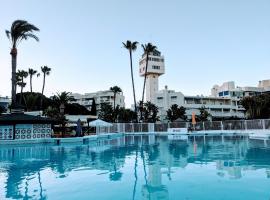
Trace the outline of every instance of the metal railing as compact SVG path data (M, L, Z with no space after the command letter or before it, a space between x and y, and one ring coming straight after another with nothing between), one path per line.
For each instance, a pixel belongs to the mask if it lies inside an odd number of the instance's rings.
M245 120L215 121L197 122L194 127L191 122L183 122L161 123L115 123L110 127L103 128L100 133L122 133L157 132L167 132L168 128L191 128L197 131L217 131L236 130L240 131L253 130L270 130L270 119L258 119L254 120Z

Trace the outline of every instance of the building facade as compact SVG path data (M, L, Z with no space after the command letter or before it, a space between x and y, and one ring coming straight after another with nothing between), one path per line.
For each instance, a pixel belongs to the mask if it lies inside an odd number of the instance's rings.
M146 101L150 101L153 102L155 93L158 92L159 84L159 76L160 76L165 73L165 67L164 60L164 56L162 56L160 52L156 50L157 51L152 52L148 57L148 67L146 72L146 63L147 55L145 54L142 55L142 57L139 62L139 74L142 78L143 77L146 75Z
M93 100L95 100L96 108L98 112L100 109L100 105L103 103L107 103L113 106L114 102L114 94L112 91L108 90L104 91L100 91L92 93L87 93L83 94L73 93L70 95L75 98L75 103L77 103L84 106L89 110L91 111L92 107ZM121 107L125 107L125 98L122 92L116 94L115 105Z
M159 91L155 94L155 98L153 103L157 105L159 109L159 115L161 120L166 120L167 111L173 104L177 104L179 106L183 106L186 110L186 114L189 119L191 118L193 111L197 115L199 115L199 109L204 106L209 113L210 113L213 118L220 119L235 117L236 118L244 118L244 110L240 104L239 99L228 97L222 97L200 96L184 96L184 94L180 92L176 92L173 90L169 90L167 86L165 86L165 89Z
M241 98L249 96L256 96L261 94L268 93L270 92L270 80L261 80L263 81L259 81L257 88L256 86L235 87L235 83L232 81L223 83L222 85L214 85L212 89L211 90L211 96L216 97L228 97Z
M166 120L167 111L173 104L177 104L179 106L183 106L186 110L187 117L190 118L193 112L197 115L199 114L199 110L201 107L205 107L213 118L229 118L233 117L240 118L244 118L244 110L239 103L240 98L236 98L228 95L226 96L219 96L220 91L232 91L236 88L234 82L229 82L225 83L221 86L215 85L212 90L212 96L184 96L184 94L180 92L176 92L173 90L169 90L166 85L164 90L159 90L159 77L165 73L165 69L164 58L159 51L155 51L149 55L148 62L148 68L147 73L145 68L146 66L146 55L144 54L140 60L139 65L139 75L143 78L146 74L146 100L151 102L158 106L159 110L159 116L161 120ZM269 82L263 82L261 83L267 85Z

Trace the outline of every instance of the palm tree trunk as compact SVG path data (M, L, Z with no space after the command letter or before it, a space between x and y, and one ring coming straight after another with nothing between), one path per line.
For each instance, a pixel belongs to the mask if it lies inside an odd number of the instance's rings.
M45 76L46 76L44 72L43 81L42 94L43 96L45 85Z
M144 120L143 119L142 111L143 109L144 96L145 92L145 88L147 75L148 63L148 59L149 55L147 52L146 61L146 66L145 70L144 83L143 87L142 100L140 103L140 121Z
M30 73L30 90L32 94L32 75Z
M23 96L22 98L23 94L23 85L21 86L20 99L20 105L22 105L22 100ZM22 79L22 84L23 82L23 77Z
M41 103L41 110L43 106L43 97L45 85L45 78L46 74L44 72L43 79L43 85L42 90Z
M130 56L130 61L131 73L132 83L133 91L134 105L136 116L136 122L138 122L137 110L136 99L135 87L133 73L133 68L132 57L132 53L131 49L129 50Z
M12 58L11 62L12 66L12 85L11 90L12 102L12 106L15 106L16 104L16 75L17 59L17 49L14 47L13 47L10 53Z
M145 88L147 75L148 65L148 59L149 55L147 52L146 61L146 66L145 70L144 83L143 87L142 100L142 104L144 101Z

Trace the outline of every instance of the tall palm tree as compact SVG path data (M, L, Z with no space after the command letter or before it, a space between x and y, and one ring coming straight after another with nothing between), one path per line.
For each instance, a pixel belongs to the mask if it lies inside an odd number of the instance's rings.
M123 42L124 49L125 48L129 51L130 59L131 76L132 82L133 91L133 95L135 110L136 116L137 116L137 103L136 98L135 87L133 73L133 69L132 56L132 52L136 50L137 48L138 41L137 43L137 41L133 42L132 42L129 40L127 40L126 43ZM136 122L138 120L137 117L136 118Z
M152 43L147 43L149 44L142 45L143 50L145 55L146 55L146 61L145 72L144 81L143 88L142 99L139 104L140 110L140 120L141 122L143 117L142 114L144 101L145 89L147 75L148 67L149 54L155 51L156 49L157 51L157 47L151 44Z
M18 70L17 74L18 78L19 76L20 82L16 83L21 87L20 100L20 104L22 104L23 93L23 89L26 85L26 82L25 84L24 79L28 77L28 72L23 70Z
M41 67L41 71L43 74L43 83L42 90L41 105L41 109L42 107L43 101L43 97L45 85L45 82L46 76L49 76L51 71L51 68L50 68L46 66L42 66L44 67Z
M144 103L144 99L145 89L147 74L148 68L148 64L149 54L155 51L156 49L157 51L157 47L153 45L150 43L143 45L142 46L144 53L145 55L146 53L146 62L145 71L144 82L143 87L142 100L142 104Z
M109 89L113 92L114 96L114 105L113 106L114 110L114 114L115 114L115 110L116 106L115 103L116 99L116 95L117 93L121 93L122 91L122 89L120 87L116 86L112 87ZM114 117L114 122L115 120L115 115Z
M39 41L39 38L32 32L39 31L37 27L32 24L31 24L24 20L17 20L12 23L10 30L6 30L6 34L8 38L11 42L12 47L11 48L11 52L10 52L12 59L11 63L12 65L12 89L11 93L12 97L12 105L16 105L16 80L17 62L17 47L19 43L23 40L28 40L26 39L32 38L36 40L37 41Z
M30 91L32 94L32 78L37 72L38 71L31 68L30 69L29 67L28 72L30 79Z

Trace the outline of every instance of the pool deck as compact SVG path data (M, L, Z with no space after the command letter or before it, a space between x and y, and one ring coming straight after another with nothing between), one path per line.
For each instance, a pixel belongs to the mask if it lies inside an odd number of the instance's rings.
M185 133L180 133L182 134L177 133L165 132L139 132L117 133L106 133L98 135L93 135L81 137L61 138L55 138L37 139L15 140L0 140L0 145L11 145L34 144L54 144L58 145L63 144L84 144L90 141L96 141L102 139L110 139L124 136L125 135L135 136L150 135L164 136L173 135L177 135L200 136L249 136L251 140L252 139L257 139L266 140L270 139L270 130L245 130L247 131L239 130L222 130L224 131L216 130L211 130L207 131L196 131Z

